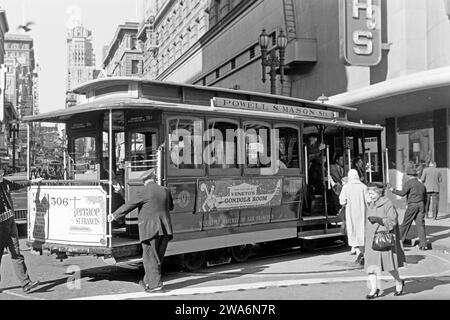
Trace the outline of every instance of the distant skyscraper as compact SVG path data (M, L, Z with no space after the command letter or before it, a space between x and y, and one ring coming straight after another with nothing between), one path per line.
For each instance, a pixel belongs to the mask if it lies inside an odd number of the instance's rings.
M92 38L92 32L81 25L78 25L73 28L69 29L67 33L67 61L68 65L67 84L66 107L70 107L76 104L78 100L76 95L70 92L72 89L81 83L94 79L95 73L95 56L93 51Z

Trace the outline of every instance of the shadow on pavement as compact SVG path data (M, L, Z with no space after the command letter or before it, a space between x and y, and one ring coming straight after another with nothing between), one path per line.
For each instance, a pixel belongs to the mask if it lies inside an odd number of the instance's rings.
M446 226L444 226L428 225L427 222L425 226L427 238L429 243L431 243L435 242L441 239L445 239L450 237L450 228ZM417 229L414 223L407 236L407 239L414 239L418 238ZM418 240L414 242L418 242Z
M408 280L406 277L405 284L403 292L404 292L402 296L406 296L406 297L410 294L415 294L424 292L429 290L433 290L434 288L442 285L446 285L450 284L450 276L443 276L441 277L431 277L416 279ZM395 285L384 290L383 296L395 293Z
M425 259L425 256L423 255L410 255L406 254L406 263L409 264L417 264L421 261Z

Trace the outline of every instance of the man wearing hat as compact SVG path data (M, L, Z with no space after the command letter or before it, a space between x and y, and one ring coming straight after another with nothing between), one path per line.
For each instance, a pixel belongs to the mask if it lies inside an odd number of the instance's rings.
M152 292L162 290L163 285L161 279L161 266L168 243L173 237L170 215L170 210L173 210L173 202L171 194L169 190L157 184L156 179L155 169L150 169L143 174L141 178L144 183L144 188L138 193L135 201L124 204L108 216L108 221L119 220L136 208L139 208L138 222L139 230L139 236L143 251L143 263L145 271L144 279L140 283L144 288L146 292Z
M429 163L429 167L425 168L421 176L421 180L425 185L427 192L427 199L425 209L425 216L428 213L430 205L431 199L433 199L432 203L433 203L432 209L434 220L437 220L438 215L439 203L439 185L442 181L442 176L440 171L436 167L436 162L432 161Z
M406 209L403 221L400 227L400 233L403 244L405 242L406 238L413 221L415 221L417 227L419 239L419 250L427 250L426 232L425 231L424 207L427 196L426 188L422 182L417 177L417 171L412 163L407 167L407 174L409 178L404 184L401 191L395 189L389 185L389 190L393 193L402 197L406 195L407 199L407 209Z

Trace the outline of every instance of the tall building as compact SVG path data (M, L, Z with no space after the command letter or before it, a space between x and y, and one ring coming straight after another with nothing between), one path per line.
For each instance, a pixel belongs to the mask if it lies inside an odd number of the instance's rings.
M35 86L38 81L38 74L36 71L33 40L30 36L19 34L7 34L5 38L5 64L7 68L6 98L18 112L19 118L31 115L36 114L38 103L38 88ZM10 139L8 145L9 154L11 154L10 165L14 167L26 165L27 137L27 129L25 124L12 124L13 131Z
M138 33L138 40L143 41L144 45L143 71L144 77L151 79L161 78L171 70L172 65L191 48L199 45L199 39L207 32L209 21L209 0L145 0L144 4L145 10L145 15L144 20L140 25Z
M34 114L34 95L33 91L35 72L34 74L35 64L33 40L29 35L7 34L5 38L5 63L8 69L7 76L6 98L16 107L19 112L20 117Z
M108 48L104 51L103 68L106 72L107 76L142 76L143 72L143 58L142 51L137 41L136 37L139 25L138 23L132 22L126 22L125 24L119 25L111 43Z
M4 58L5 54L4 43L5 34L9 31L9 27L5 11L0 8L0 126L0 166L2 166L9 161L7 147L7 138L9 134L9 126L7 125L10 119L8 110L13 109L9 103L5 99L6 75L6 68L4 65Z
M78 103L78 97L70 91L74 88L74 87L81 83L94 79L96 74L95 67L95 57L92 42L92 32L81 25L78 25L67 31L67 63L68 69L67 80L67 84L66 107L70 107Z

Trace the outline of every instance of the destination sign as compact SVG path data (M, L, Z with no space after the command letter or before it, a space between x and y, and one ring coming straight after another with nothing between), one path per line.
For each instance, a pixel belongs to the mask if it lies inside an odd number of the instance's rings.
M338 118L338 112L333 112L333 111L317 109L295 106L276 104L264 102L250 101L232 99L215 97L212 99L214 107L230 108L237 109L250 110L267 112L289 114L301 116L308 116L324 118Z

